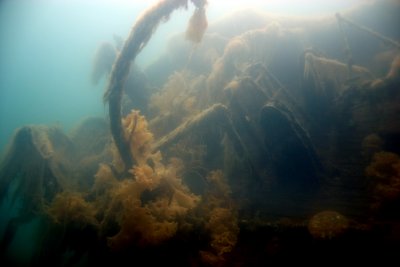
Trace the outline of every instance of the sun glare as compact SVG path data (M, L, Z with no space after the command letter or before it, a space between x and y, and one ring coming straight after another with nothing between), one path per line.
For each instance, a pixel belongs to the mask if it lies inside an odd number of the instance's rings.
M210 8L216 7L224 9L254 8L261 8L266 11L273 13L287 14L298 15L305 15L326 13L330 13L345 9L351 8L362 3L368 2L368 0L327 0L323 1L319 0L208 0Z
M370 2L375 0L208 0L208 12L218 15L218 13L222 14L234 10L246 8L259 8L267 12L272 13L295 15L313 15L333 13L354 7L356 5ZM115 6L124 6L124 8L150 7L156 3L164 0L89 0L86 2L91 3ZM60 2L64 1L68 3L75 2L79 3L82 0L59 0ZM189 3L189 7L194 6ZM45 2L49 0L41 0Z

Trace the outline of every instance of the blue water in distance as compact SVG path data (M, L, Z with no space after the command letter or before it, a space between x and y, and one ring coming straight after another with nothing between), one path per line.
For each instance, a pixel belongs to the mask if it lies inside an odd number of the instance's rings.
M5 145L9 142L16 128L29 124L59 125L67 132L83 118L89 116L106 116L107 110L102 101L102 96L106 83L105 79L99 84L95 86L91 84L90 77L93 57L97 46L104 41L113 41L113 34L126 38L137 17L156 1L101 0L97 1L59 0L0 0L0 155L4 153ZM317 5L315 1L305 6L301 0L297 4L275 1L221 1L209 0L207 15L210 23L216 18L245 4L262 8L273 12L294 14L300 12L307 14L340 8L359 2L359 0L343 1L335 1L322 5ZM145 67L155 60L164 51L169 36L185 31L193 6L189 4L189 10L177 10L168 23L160 25L148 44L139 55L135 62L140 66Z
M4 153L7 144L18 127L29 124L38 124L57 125L68 131L83 118L89 116L107 116L107 109L102 102L102 97L106 83L105 79L99 84L95 86L91 84L90 77L94 53L98 45L104 41L113 41L113 34L126 38L137 17L150 5L144 1L135 1L116 4L111 1L61 1L39 0L32 1L20 0L5 0L0 2L0 155ZM184 31L191 12L183 10L178 10L182 15L173 17L167 24L160 25L156 34L135 61L140 65L146 66L158 57L166 45L166 37L170 34Z

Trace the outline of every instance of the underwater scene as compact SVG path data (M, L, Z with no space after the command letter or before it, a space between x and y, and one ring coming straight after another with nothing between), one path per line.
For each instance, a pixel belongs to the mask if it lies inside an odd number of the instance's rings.
M319 265L377 261L381 267L393 260L399 262L400 242L400 0L305 1L154 0L150 1L2 0L0 7L0 266L218 266L280 266L293 263Z

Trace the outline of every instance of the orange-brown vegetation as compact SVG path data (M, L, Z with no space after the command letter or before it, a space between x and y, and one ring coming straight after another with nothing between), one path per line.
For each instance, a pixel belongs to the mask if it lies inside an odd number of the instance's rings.
M173 158L169 160L168 164L164 164L160 152L152 153L150 148L153 141L153 136L147 127L147 120L137 111L133 111L123 119L123 123L125 136L129 142L131 151L135 157L137 164L133 166L122 180L117 178L114 172L119 169L120 160L116 152L112 165L100 164L91 190L93 195L90 201L86 201L81 193L76 192L72 193L66 192L59 193L54 199L47 210L56 223L66 223L70 222L100 226L101 236L107 238L109 247L114 250L126 249L132 246L142 246L156 245L174 236L179 226L180 219L185 217L188 211L195 208L200 201L200 197L192 193L184 184L179 176L183 166L180 160ZM119 229L116 234L109 235L109 226L117 224Z
M399 79L400 75L400 57L398 54L393 61L391 65L391 67L386 77L386 79L397 80Z
M98 222L95 217L96 213L96 210L93 204L86 201L81 193L73 192L62 192L57 195L47 209L47 212L54 221L55 223L65 225L74 225L74 227L78 226L83 228L89 225L94 226L98 226Z
M207 28L208 24L206 16L205 7L200 7L202 8L196 8L191 18L190 19L188 27L186 33L186 38L191 41L196 43L200 43L203 37L204 33Z
M139 111L133 110L123 119L123 123L125 139L128 140L131 152L136 161L139 165L143 164L148 158L151 152L151 144L153 141L153 135L148 129L148 125L147 121L143 116L139 114Z
M349 222L347 218L343 215L335 211L326 210L328 211L323 211L316 214L311 218L308 224L308 229L310 234L316 239L323 240L327 240L334 239L339 237L348 230L349 226Z
M203 251L199 254L204 262L213 266L221 265L225 260L226 254L232 251L237 242L237 237L239 233L238 221L237 216L238 216L231 197L231 190L222 172L223 171L213 171L206 177L209 184L208 190L205 194L201 208L206 217L207 221L205 225L206 229L209 231L211 240L210 245L211 248L207 251Z
M168 80L161 90L161 91L153 95L150 102L149 107L152 113L157 115L151 122L151 128L154 132L156 136L161 136L171 131L181 124L184 121L193 115L200 111L200 107L202 104L200 100L201 94L200 90L198 88L199 79L194 77L185 71L177 72L170 76Z
M365 171L366 172L366 176L372 178L374 203L372 204L372 208L375 209L380 208L382 204L398 199L400 196L400 158L397 154L390 152L385 151L381 151L376 153L373 157L372 161Z

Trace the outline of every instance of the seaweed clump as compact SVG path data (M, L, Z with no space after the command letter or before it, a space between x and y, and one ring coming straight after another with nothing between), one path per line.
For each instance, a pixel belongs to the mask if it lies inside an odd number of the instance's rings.
M226 256L234 249L238 240L238 235L240 230L238 224L238 215L231 197L231 190L224 176L222 171L213 171L206 178L209 184L204 196L204 200L200 208L205 216L206 220L205 227L210 235L210 249L200 251L200 255L203 262L212 266L220 266L224 264L226 260Z
M228 255L232 252L238 241L239 228L238 223L238 214L235 206L230 187L221 170L211 171L206 178L207 184L203 196L194 194L181 178L184 168L182 161L177 158L171 158L165 161L160 151L153 152L154 142L153 135L148 129L148 124L145 118L137 111L133 110L128 116L123 119L124 133L127 139L136 140L130 144L130 149L134 150L137 164L132 166L127 173L122 176L118 176L118 171L121 167L121 160L113 144L110 149L114 151L112 163L108 164L100 164L90 192L72 192L64 191L57 194L46 210L54 224L67 227L71 230L88 229L96 230L98 236L107 246L110 251L116 253L129 253L129 251L146 250L162 246L168 242L179 240L179 236L190 234L193 229L203 229L207 243L198 242L195 246L200 260L205 264L213 266L222 266L226 264Z
M47 212L56 224L71 222L75 225L79 222L84 225L98 226L101 238L106 239L109 247L114 251L126 250L132 247L144 247L157 245L169 239L175 235L179 226L179 218L184 218L188 211L196 207L200 200L199 196L193 194L184 184L179 176L182 165L178 159L170 159L169 164L163 164L161 152L151 152L151 147L153 140L153 135L148 131L146 118L133 110L123 121L125 137L129 140L133 140L129 147L134 153L137 164L131 168L125 176L117 178L114 170L121 168L121 160L118 153L113 153L114 159L111 165L101 164L96 174L91 192L85 194L84 192L71 194L66 192L59 193L50 204ZM113 146L111 150L117 150Z
M195 11L190 19L188 27L186 33L186 38L191 41L198 43L202 40L204 33L207 28L208 24L205 9L203 5L203 4L198 3L199 7L196 7Z
M343 215L335 211L326 210L328 211L323 211L316 214L311 218L308 224L308 228L309 232L315 239L322 240L327 240L336 239L343 235L349 228L349 222L347 218Z
M365 171L367 177L370 177L373 185L373 197L374 199L372 205L372 210L378 210L384 206L386 206L390 203L393 203L400 198L400 158L397 154L390 152L385 151L381 151L374 154L372 161Z
M96 211L93 204L88 202L83 198L82 194L75 192L70 192L66 191L56 195L51 204L46 211L50 216L54 223L64 225L64 227L76 227L82 229L88 226L94 227L98 227L98 222L95 218Z

